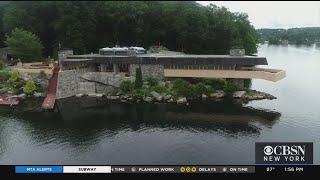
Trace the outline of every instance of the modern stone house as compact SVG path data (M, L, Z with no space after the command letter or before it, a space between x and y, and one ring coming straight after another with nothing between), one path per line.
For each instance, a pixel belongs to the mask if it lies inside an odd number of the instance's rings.
M171 53L145 53L144 49L139 47L121 48L104 48L99 50L99 54L74 55L72 50L59 51L59 61L60 69L58 81L57 99L72 96L81 93L89 94L90 93L108 93L115 87L119 86L120 82L125 79L134 79L136 69L140 66L142 71L143 78L150 76L160 79L180 77L185 78L189 77L200 78L230 78L236 80L238 85L244 84L244 79L257 78L275 82L285 78L285 71L276 69L257 68L256 65L268 65L266 57L245 56L243 50L231 50L229 55L198 55Z

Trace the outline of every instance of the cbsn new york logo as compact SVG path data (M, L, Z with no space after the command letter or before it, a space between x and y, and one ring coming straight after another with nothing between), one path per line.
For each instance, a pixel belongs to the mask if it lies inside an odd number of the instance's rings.
M313 164L313 143L283 143L285 142L277 143L266 143L258 142L260 143L256 143L256 164Z

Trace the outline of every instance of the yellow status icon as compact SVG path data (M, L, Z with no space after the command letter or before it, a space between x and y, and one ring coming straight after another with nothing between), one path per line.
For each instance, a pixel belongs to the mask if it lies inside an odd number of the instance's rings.
M180 172L185 172L185 167L181 167L180 170Z
M192 167L191 170L193 173L196 172L197 168L196 170L196 167Z
M189 167L188 168L187 166L186 171L188 174L191 170L191 168Z

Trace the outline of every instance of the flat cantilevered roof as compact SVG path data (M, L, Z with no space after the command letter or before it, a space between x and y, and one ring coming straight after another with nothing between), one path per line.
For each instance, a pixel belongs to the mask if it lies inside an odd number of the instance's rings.
M92 63L97 63L128 64L152 64L173 65L208 65L212 64L213 65L217 64L222 65L232 65L236 64L241 65L247 65L251 66L258 65L268 65L266 57L248 56L241 56L219 55L205 55L183 54L173 54L153 53L155 54L149 53L151 54L138 54L134 56L112 55L89 54L81 55L71 55L66 58L63 62L69 63L76 62L72 59L76 59L77 62L81 62L81 58L82 59L87 62Z

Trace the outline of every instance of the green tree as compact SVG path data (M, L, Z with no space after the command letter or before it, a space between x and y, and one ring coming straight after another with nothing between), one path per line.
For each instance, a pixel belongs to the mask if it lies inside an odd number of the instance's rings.
M200 82L196 84L194 88L195 88L195 91L197 95L207 94L208 92L207 88L205 84L201 82Z
M233 83L228 81L225 85L223 90L224 90L225 93L229 96L233 94L234 92L239 90L239 87Z
M173 51L182 51L186 53L209 54L227 54L236 41L240 43L249 55L256 51L257 35L246 14L230 12L227 8L215 6L216 5L203 6L193 1L171 1L163 2L155 1L151 2L143 1L110 1L106 2L102 1L59 1L27 2L21 1L19 2L7 2L0 12L2 23L0 20L0 47L1 45L1 32L8 33L16 27L22 28L38 35L45 47L43 53L46 56L50 55L52 57L55 50L60 43L62 48L70 48L74 50L75 54L86 53L90 53L98 50L98 48L118 44L122 46L142 46L146 48L155 45L162 45Z
M26 83L23 88L23 92L27 95L33 95L36 89L36 88L35 84L33 80L27 80Z
M5 43L9 48L11 50L12 54L15 58L20 58L23 62L27 62L38 61L42 59L42 52L43 46L41 42L37 36L30 32L23 30L24 29L15 28L11 33L11 34L6 36L6 40Z
M127 93L131 92L134 88L134 87L133 83L129 80L125 80L121 82L120 85L120 90L125 93Z
M159 84L159 80L157 78L150 76L147 78L146 79L146 80L151 87L157 86Z
M194 86L190 84L186 81L184 79L178 78L173 81L173 89L176 94L180 96L193 97L195 97L197 92L196 91L195 86Z
M142 88L143 83L142 78L142 74L141 67L140 64L138 68L136 68L135 84L135 88L138 89Z
M2 70L6 68L7 67L6 63L2 60L0 58L0 70Z
M10 77L8 80L9 85L12 90L16 93L20 93L21 91L22 86L23 88L24 82L24 81L21 76L20 72L16 71L12 71L14 72L11 72Z

